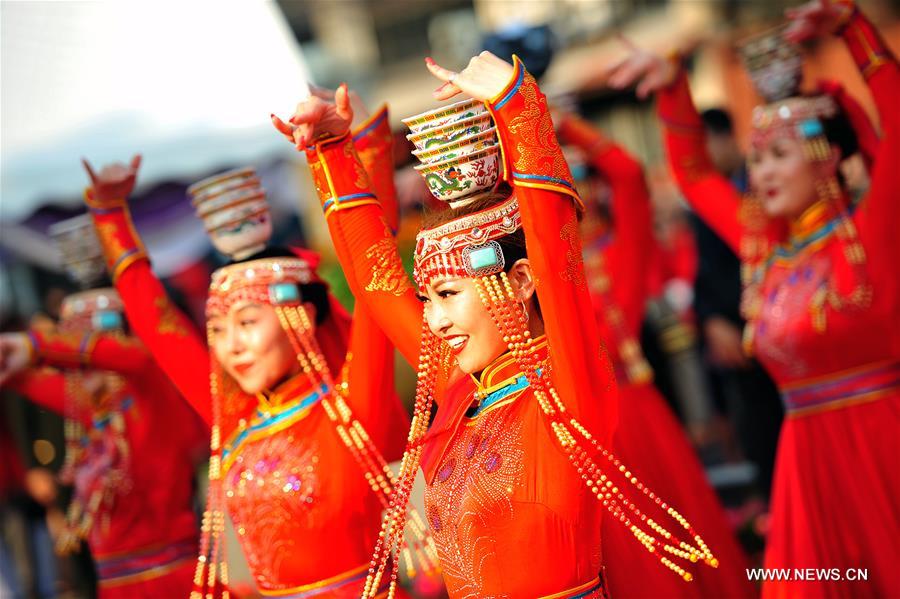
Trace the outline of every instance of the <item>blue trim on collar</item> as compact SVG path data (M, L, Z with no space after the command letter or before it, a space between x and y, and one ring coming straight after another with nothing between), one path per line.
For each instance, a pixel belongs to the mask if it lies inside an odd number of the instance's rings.
M475 418L489 407L517 392L521 391L529 387L529 383L527 377L522 373L512 382L503 387L488 394L483 400L475 412L469 418ZM538 377L542 376L542 369L538 367L537 371Z
M263 430L269 427L283 422L297 415L304 410L320 401L329 390L328 386L323 383L319 389L298 400L296 404L290 408L273 416L268 416L259 410L257 410L256 415L259 420L238 434L222 451L223 460L232 452L237 450L244 440L250 435Z

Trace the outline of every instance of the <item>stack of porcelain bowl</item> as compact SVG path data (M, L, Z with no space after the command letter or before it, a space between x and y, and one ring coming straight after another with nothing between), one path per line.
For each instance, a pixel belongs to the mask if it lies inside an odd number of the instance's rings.
M799 47L785 39L784 34L787 27L783 25L739 41L739 51L746 68L757 91L768 102L774 102L798 94L802 76L803 58Z
M199 181L188 188L192 203L198 215L202 220L214 246L221 252L238 261L264 249L272 233L272 225L265 193L254 169L249 167L230 171Z
M58 249L65 272L83 288L88 288L96 284L106 273L106 266L99 241L90 215L84 214L79 216L61 221L51 226L48 232Z
M403 120L412 133L406 137L417 147L412 153L422 164L414 167L425 180L432 194L438 199L454 205L462 205L489 193L496 187L499 178L500 164L499 146L493 121L484 104L476 100L467 100L432 110Z

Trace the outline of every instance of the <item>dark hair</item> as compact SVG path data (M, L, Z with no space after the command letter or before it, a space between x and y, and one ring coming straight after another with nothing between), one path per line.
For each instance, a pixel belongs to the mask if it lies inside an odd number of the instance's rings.
M501 187L494 193L461 207L427 212L423 219L423 228L430 229L468 215L488 209L509 198L511 192L508 187ZM526 244L524 232L521 228L512 233L495 239L501 249L504 259L504 271L508 273L518 260L527 258ZM541 310L536 293L533 297L535 311L542 319Z
M313 282L297 285L300 291L300 296L303 302L308 302L313 304L316 310L316 324L319 325L323 323L330 314L331 307L328 294L328 288L324 283L318 282ZM231 261L229 264L234 264L247 262L259 259L288 257L297 258L296 254L285 248L275 247L268 247L263 250L243 259Z
M550 66L557 46L556 38L552 30L548 25L526 26L516 23L507 26L485 36L482 45L484 49L507 61L512 62L512 54L517 55L523 62L528 70L536 80L540 81Z
M830 144L837 146L841 153L841 160L846 159L860 151L857 135L849 119L843 109L838 104L836 113L833 117L819 119L823 127L825 137Z
M733 123L730 114L722 108L710 108L702 112L700 116L704 126L707 131L714 134L725 135L733 134Z

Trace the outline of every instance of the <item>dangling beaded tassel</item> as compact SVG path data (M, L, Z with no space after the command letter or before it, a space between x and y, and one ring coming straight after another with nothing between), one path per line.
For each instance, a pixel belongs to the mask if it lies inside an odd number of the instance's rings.
M210 440L209 482L206 506L201 521L201 536L199 552L190 599L214 599L217 595L223 599L230 599L230 594L227 589L228 573L222 543L225 527L224 496L222 478L222 449L221 438L222 406L224 398L220 396L218 375L214 371L210 373L210 387L213 411L213 422ZM207 334L211 344L211 331L208 327Z
M817 182L817 190L820 200L826 201L836 209L839 215L839 221L836 227L836 234L841 241L845 258L850 266L854 283L853 289L845 296L840 295L832 278L815 293L810 303L810 311L814 330L823 334L827 325L825 313L826 307L830 306L836 311L865 309L871 304L872 290L865 270L866 258L865 251L859 239L858 232L845 204L838 180L833 176L826 180ZM806 141L808 146L812 141Z
M741 201L740 218L745 231L741 239L739 251L741 260L741 275L743 290L740 309L746 323L743 334L743 348L746 355L751 356L757 323L762 310L762 284L767 267L766 262L770 254L770 244L766 232L766 219L762 205L758 198L751 194L746 194Z
M323 408L335 427L337 433L359 466L371 488L386 509L391 506L391 496L397 483L389 466L359 420L353 417L352 411L341 394L349 393L346 376L340 385L336 385L312 330L312 324L304 308L292 306L277 306L276 312L294 348L303 370L313 383L327 390L322 400ZM405 540L403 555L408 577L415 576L417 569L432 574L438 567L436 547L430 532L414 508L405 513L404 521L408 526L412 539L411 545ZM348 355L345 361L345 373L353 356Z
M403 531L406 520L407 508L415 477L420 462L424 438L428 428L430 415L434 399L434 392L443 359L443 349L437 339L423 322L419 362L417 374L416 399L406 448L388 509L371 562L363 593L363 598L374 598L379 594L385 572L389 564L391 569L388 598L394 598L398 580L399 554L403 546Z
M120 412L121 406L114 404L120 398L124 382L116 373L105 373L102 387L97 395L87 393L82 372L72 372L65 375L66 397L66 418L64 427L66 442L66 455L61 477L67 481L74 482L76 472L86 457L85 447L104 434L100 429L86 430L80 422L80 415L89 410L94 419L105 422L114 446L119 452L119 459L101 475L89 497L84 502L76 496L70 501L66 515L66 526L56 543L56 551L61 555L68 555L79 548L82 541L88 537L99 519L104 531L109 529L109 513L117 496L127 491L130 483L125 466L129 458L130 452L125 433L124 418Z
M538 371L540 366L538 354L533 349L533 340L528 329L527 317L514 308L518 302L505 272L497 275L489 275L475 280L480 297L508 345L510 351L526 378L559 443L590 490L611 514L628 528L640 543L652 553L657 553L661 563L689 582L693 576L671 558L677 558L692 563L702 560L711 567L717 567L718 562L705 543L683 516L660 499L648 488L623 464L597 441L578 420L568 415L565 406L548 376L539 376ZM594 454L603 456L615 469L609 474L623 478L651 500L687 532L694 544L682 540L639 509L597 464L592 456L579 442L579 438L589 444Z

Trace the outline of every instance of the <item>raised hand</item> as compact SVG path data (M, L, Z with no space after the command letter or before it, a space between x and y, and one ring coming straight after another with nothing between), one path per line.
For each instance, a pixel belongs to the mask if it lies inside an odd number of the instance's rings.
M369 118L370 114L368 109L361 97L353 89L348 89L348 94L351 108L353 113L351 125L352 129ZM308 85L311 95L319 98L327 102L332 102L335 96L337 90L333 90L312 84Z
M0 387L10 378L23 370L29 366L31 362L31 346L26 333L4 333L0 335Z
M311 90L312 94L309 98L298 104L292 117L286 123L272 113L271 117L274 127L301 151L318 139L341 135L349 130L353 119L353 110L351 103L350 94L346 84L342 84L334 93L333 101L327 98L323 99L324 91Z
M679 69L674 62L636 46L629 40L623 36L619 36L626 49L626 55L606 69L606 77L607 85L616 89L635 87L636 95L642 99L669 85L675 78Z
M487 101L495 97L502 91L512 76L514 69L512 65L489 52L485 51L471 59L467 67L458 73L440 66L430 58L425 59L428 70L438 79L445 82L432 93L436 100L446 100L460 93L464 93L477 100Z
M92 194L95 200L101 201L109 201L124 200L129 197L135 185L137 173L141 163L141 154L136 154L129 164L115 163L105 165L99 173L95 172L91 165L86 159L82 159L83 165L91 180Z
M833 34L847 18L852 11L852 5L845 2L835 2L828 0L813 0L798 7L786 9L785 15L790 22L784 34L785 39L797 43Z

